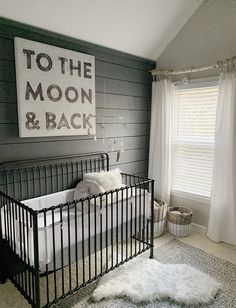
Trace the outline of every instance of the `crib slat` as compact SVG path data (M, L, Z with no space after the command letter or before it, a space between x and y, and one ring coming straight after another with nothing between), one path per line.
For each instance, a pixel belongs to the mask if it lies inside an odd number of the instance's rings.
M135 256L137 253L137 238L136 240L137 236L137 193L136 186L135 184L134 191L134 197L135 213L135 228L134 232L135 244Z
M129 222L128 217L128 187L125 188L126 192L126 261L128 258L128 220Z
M50 172L51 184L51 193L55 192L54 191L53 184L53 168L51 164L49 167L50 168Z
M90 204L90 199L88 199L88 250L89 266L89 282L91 279L91 215L90 217L91 213Z
M95 272L95 277L97 277L97 200L95 196L94 201L94 244L95 258L95 262L94 266Z
M66 171L67 183L67 187L69 187L69 167L67 163L66 166Z
M62 274L61 272L62 286L62 294L64 297L65 291L64 274L64 253L63 236L63 220L62 211L62 207L60 207L60 229L61 245L61 270Z
M100 273L102 273L103 269L103 259L102 250L103 246L102 235L103 227L102 229L103 219L102 213L101 211L100 218L100 230L99 228L100 232ZM100 196L100 207L102 210L103 203L102 196Z
M23 259L26 264L26 241L25 234L26 228L25 223L26 225L25 214L25 209L22 208L22 219L23 235L23 257L24 255ZM23 287L26 292L27 289L27 278L26 271L24 271L24 287Z
M33 182L33 197L36 197L36 193L35 180L35 168L34 167L32 168L33 180L32 178Z
M54 211L54 207L51 212L52 216L52 234L53 244L52 242L53 250L53 263L54 285L54 294L56 300L57 298L57 280L56 265L56 261L55 244L55 222Z
M123 262L123 247L124 243L123 239L124 235L123 236L124 220L124 216L123 218L124 214L124 191L122 187L121 194L121 198L122 196L121 201L121 262Z
M40 197L42 195L41 182L41 169L39 165L38 168L37 167L38 171L39 178L38 176L39 180L38 186L39 188L39 192L36 194L39 194Z
M132 256L133 252L132 250L133 248L132 238L133 232L132 226L133 227L132 221L133 217L133 188L131 185L131 200L132 198L130 205L130 256Z
M81 203L82 211L82 230L81 228L82 234L82 255L83 271L83 286L85 283L85 252L84 237L84 202L82 199Z
M150 258L153 259L154 255L154 237L153 239L154 231L154 220L153 222L154 214L154 181L152 181L148 183L149 187L149 191L151 192L151 226L150 243L151 246L150 251Z
M49 275L48 270L48 265L46 262L46 290L47 304L50 302L49 297L49 284L48 273ZM47 219L46 212L44 212L44 227L48 226L47 225ZM45 240L46 241L47 241L46 237Z
M20 169L18 169L19 175L20 186L20 190L19 195L21 197L17 197L20 198L21 201L23 198L23 194L22 179L22 170Z
M61 178L62 182L61 180L62 190L66 189L65 188L64 185L64 166L65 165L61 164Z
M71 270L71 242L70 221L70 207L69 203L67 207L68 211L68 219L67 217L68 221L68 250L69 272L69 289L71 292L72 288L72 284L71 277L72 277Z
M141 217L142 213L141 208L141 187L139 184L139 230L138 235L139 239L141 239L142 241L141 229L142 231L141 226ZM141 253L141 241L139 240L139 253Z
M74 202L75 216L75 253L76 269L76 287L78 288L79 283L78 270L78 231L77 214L77 204L78 203Z
M12 230L12 220L11 207L11 203L9 199L7 203L8 208L8 212L9 228L9 242L11 247L13 247L13 243Z
M145 238L145 233L146 219L145 204L145 184L143 184L143 191L144 189L143 198L143 230L142 235L143 233L142 237L143 235L143 251L145 248L145 242L144 244Z
M26 215L27 219L26 223L27 229L27 250L28 254L27 261L28 266L30 266L30 259L29 244L29 228L30 224L29 217L29 213L30 212L26 211ZM30 270L28 269L28 294L30 297L31 293L31 279Z
M28 168L24 169L26 170L26 184L27 182L26 187L26 198L29 198L30 194L29 189L29 176L28 171L29 173Z
M4 219L4 233L7 240L7 220L6 215L7 217L6 212L6 199L7 198L3 197L3 209L4 215L3 213Z
M15 171L13 170L10 172L12 173L13 183L13 197L16 198L16 183L17 181L15 179Z
M57 163L56 165L56 183L57 185L56 188L57 186L56 191L59 191L59 173L58 169L59 167Z
M111 211L111 217L110 215L111 221L111 232L110 230L111 234L111 266L113 269L113 192L110 193L111 197L111 205L110 203Z
M119 206L118 197L118 189L116 192L116 264L117 266L119 262L118 258L119 246L119 208L118 204Z
M36 307L40 307L40 289L39 278L40 280L39 273L39 252L38 233L38 214L36 211L33 216L33 225L34 243L34 302Z
M105 196L106 200L106 273L108 270L108 195L106 192Z
M74 163L72 161L71 165L72 171L72 183L74 183Z
M48 167L44 166L44 180L45 194L49 193L48 192L47 177L47 168Z
M83 161L80 162L81 172L81 178L83 181L84 175L83 162Z
M14 252L16 252L16 237L15 222L16 219L15 214L15 206L14 202L11 202L12 208L12 217L13 233L13 247L12 247ZM27 214L28 217L28 212L26 212ZM28 228L28 223L27 225ZM26 221L28 222L28 220ZM28 232L27 233L28 235ZM28 248L28 245L27 246Z

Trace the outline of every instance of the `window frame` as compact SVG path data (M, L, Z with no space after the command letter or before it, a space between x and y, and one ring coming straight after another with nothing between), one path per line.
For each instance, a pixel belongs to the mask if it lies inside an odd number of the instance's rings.
M219 84L219 77L215 76L213 77L201 78L193 79L189 80L187 84L182 82L173 82L174 84L177 89L186 89L201 88L205 87L218 86ZM211 197L208 197L195 194L187 192L171 189L170 194L172 195L170 196L181 198L198 202L209 205ZM174 121L173 116L172 114L172 119L171 123L175 122ZM171 138L171 145L173 144L173 140ZM215 144L215 143L211 144L214 148ZM210 141L209 143L206 144L210 144Z

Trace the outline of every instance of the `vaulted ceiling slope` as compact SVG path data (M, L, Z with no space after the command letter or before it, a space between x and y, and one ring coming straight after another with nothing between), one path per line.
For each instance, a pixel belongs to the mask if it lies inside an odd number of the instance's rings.
M107 47L127 53L149 59L156 60L202 2L202 0L69 0L42 0L38 1L34 0L0 0L0 16L51 31Z
M159 68L180 69L193 66L201 66L213 64L217 61L236 56L236 41L235 37L236 23L236 0L205 0L199 8L194 13L159 57L157 61L157 65ZM212 71L208 71L199 75L204 76L215 75L219 72ZM194 76L198 77L195 73Z

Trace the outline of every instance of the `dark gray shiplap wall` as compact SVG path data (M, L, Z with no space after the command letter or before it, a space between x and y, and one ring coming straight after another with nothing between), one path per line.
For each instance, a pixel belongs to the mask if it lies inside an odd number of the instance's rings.
M112 166L118 165L124 172L136 174L147 174L151 99L151 78L149 70L154 68L154 62L88 43L36 28L0 18L0 161L64 155L102 151L109 152ZM96 115L102 115L123 116L123 120L106 119L107 138L104 144L102 140L103 134L101 119L97 118L97 142L88 136L49 137L45 138L18 138L18 129L14 53L14 45L13 40L15 36L24 38L56 46L94 55L96 60ZM122 136L125 150L117 164L116 160L116 148L114 144L114 139Z

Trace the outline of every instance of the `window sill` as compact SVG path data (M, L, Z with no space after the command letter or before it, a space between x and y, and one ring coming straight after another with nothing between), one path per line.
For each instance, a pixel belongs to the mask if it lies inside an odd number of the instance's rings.
M208 205L210 205L210 198L193 194L187 193L185 192L172 190L170 194L172 195L170 196L181 198L188 200L194 201Z

